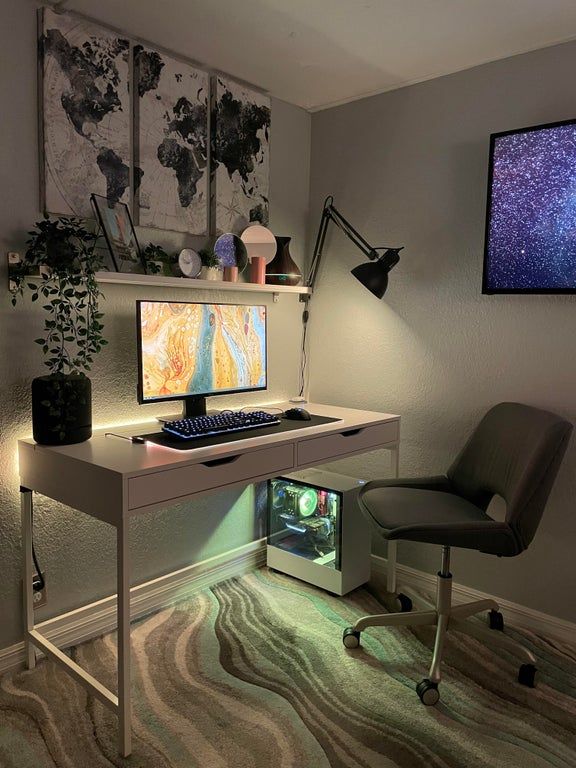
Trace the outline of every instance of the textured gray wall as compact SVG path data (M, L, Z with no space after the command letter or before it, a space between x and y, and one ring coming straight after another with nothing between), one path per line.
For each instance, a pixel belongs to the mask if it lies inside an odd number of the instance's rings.
M398 412L402 417L402 475L443 471L486 408L508 398L549 409L576 421L576 296L482 296L481 282L489 133L576 117L573 74L576 64L576 43L526 54L312 115L311 222L316 222L324 196L333 193L337 206L372 244L406 244L400 265L391 273L388 293L380 303L347 273L362 258L340 232L333 230L327 243L326 259L311 307L311 393L314 400ZM507 560L465 551L454 552L453 572L458 581L559 617L576 620L574 551L576 544L575 484L576 444L573 440L535 541L523 556ZM432 547L400 543L400 559L411 566L435 572L439 555ZM372 478L384 473L382 453L338 464L343 470Z
M2 394L0 421L0 648L20 640L20 543L16 439L30 433L30 380L44 371L38 347L33 344L42 322L42 313L28 302L12 310L6 289L0 302L0 390ZM0 69L1 103L5 105L0 123L0 165L2 197L0 208L0 253L23 248L25 233L39 216L38 191L36 89L36 24L33 3L12 0L3 3L3 22L0 33L3 61L15 63ZM144 516L133 523L134 581L140 581L237 547L261 535L261 522L254 513L253 489L209 496L175 510ZM38 498L35 520L37 551L48 577L49 603L40 618L80 605L114 592L114 538L109 527L70 510ZM105 286L105 334L110 343L96 361L92 375L94 422L99 425L138 420L161 411L160 407L136 405L134 301L138 298L207 300L206 292ZM309 186L310 116L302 110L273 100L271 162L271 227L276 233L293 236L292 254L300 264L304 260ZM243 397L220 398L227 405L285 399L296 392L300 329L300 307L296 296L282 296L276 305L269 294L217 293L209 295L217 301L262 302L269 306L269 359L270 391ZM141 243L150 240L178 247L188 242L197 245L194 239L140 230ZM7 286L5 258L0 259L0 285Z

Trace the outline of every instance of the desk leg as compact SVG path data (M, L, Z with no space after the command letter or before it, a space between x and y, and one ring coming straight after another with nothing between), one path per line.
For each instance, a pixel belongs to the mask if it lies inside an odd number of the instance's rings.
M117 613L118 635L118 709L119 731L119 751L122 757L128 757L131 753L131 703L130 658L130 572L129 545L129 518L123 518L117 529Z
M397 587L396 573L397 551L397 541L390 539L387 543L387 581L386 590L390 593L396 593ZM391 452L391 467L393 478L399 478L399 445L397 445Z
M397 479L399 476L399 460L400 448L398 443L395 448L390 451L391 459L391 469L393 477Z
M32 544L33 524L32 520L33 508L32 491L21 486L20 491L23 570L23 608L25 652L27 668L34 669L36 662L35 649L29 638L28 633L34 629L33 586L33 576L34 568L32 554Z

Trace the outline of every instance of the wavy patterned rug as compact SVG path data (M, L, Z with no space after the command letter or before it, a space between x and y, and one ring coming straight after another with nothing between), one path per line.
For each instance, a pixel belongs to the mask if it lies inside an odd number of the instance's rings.
M540 683L535 691L514 683L517 663L505 654L494 654L476 641L457 634L449 636L441 704L427 709L417 699L413 684L426 675L432 637L431 630L373 629L363 634L364 648L346 652L341 643L341 630L362 613L382 610L377 598L362 588L346 598L336 598L287 577L262 570L219 585L136 623L133 629L134 755L126 761L116 754L116 719L54 664L43 660L34 671L7 675L0 682L0 767L5 768L95 768L126 765L135 768L336 768L427 768L576 766L576 654L568 649L523 632L523 639L539 655ZM107 685L114 687L115 638L109 635L73 649L74 657Z

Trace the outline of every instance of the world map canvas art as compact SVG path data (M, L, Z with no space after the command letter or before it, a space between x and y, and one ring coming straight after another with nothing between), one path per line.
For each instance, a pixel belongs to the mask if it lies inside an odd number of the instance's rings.
M90 193L100 194L115 202L128 202L130 194L130 154L129 41L108 30L78 18L44 9L42 15L41 42L43 166L43 206L46 212L91 218Z
M138 96L136 103L136 158L135 181L139 225L200 235L207 233L209 196L208 145L208 114L209 78L207 73L159 52L139 47L135 48L135 68Z
M270 98L227 78L218 75L215 79L212 156L215 200L215 226L217 232L230 232L239 234L252 222L267 225L269 217L269 185L270 127L271 117Z

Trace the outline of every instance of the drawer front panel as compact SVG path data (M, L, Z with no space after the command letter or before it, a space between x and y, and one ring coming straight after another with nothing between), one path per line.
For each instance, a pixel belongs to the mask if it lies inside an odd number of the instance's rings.
M292 444L272 446L264 450L258 450L183 467L133 478L128 481L129 508L134 509L163 502L174 503L180 498L196 493L245 481L248 485L255 478L287 471L294 467L294 449Z
M357 429L343 430L343 432L309 439L298 443L297 450L297 465L300 466L317 463L336 458L340 455L356 452L360 452L383 444L397 442L399 437L399 422L390 422Z

